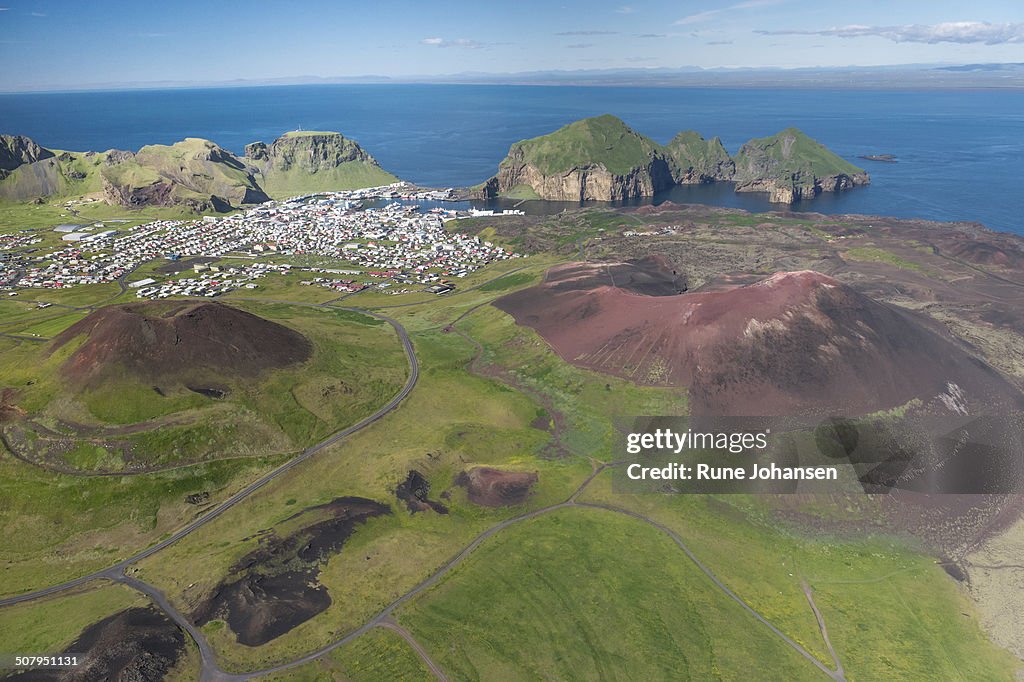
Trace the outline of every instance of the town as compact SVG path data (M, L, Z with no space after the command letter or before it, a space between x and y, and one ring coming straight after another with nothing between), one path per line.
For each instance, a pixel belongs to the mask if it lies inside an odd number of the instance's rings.
M423 212L418 204L380 201L397 193L392 187L304 196L282 201L273 201L224 217L209 216L192 220L160 220L118 231L100 223L93 226L58 226L63 246L55 250L27 248L39 243L38 233L28 231L0 243L0 286L6 289L31 288L62 288L82 285L120 282L141 298L165 298L171 296L216 296L240 288L258 289L255 281L271 274L304 270L316 274L303 282L349 293L373 287L392 294L417 290L441 294L454 289L453 282L492 262L519 256L477 237L446 231L445 223L466 214L438 208ZM153 262L163 262L158 268L147 267L146 277L129 281L135 271ZM435 201L443 195L425 197Z

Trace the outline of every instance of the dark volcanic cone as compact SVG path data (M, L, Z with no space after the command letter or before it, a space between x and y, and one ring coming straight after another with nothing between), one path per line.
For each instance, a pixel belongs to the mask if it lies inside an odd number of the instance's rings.
M130 376L149 382L172 378L182 382L185 376L200 372L227 377L252 377L267 369L281 368L304 361L310 357L313 346L302 334L274 322L223 304L202 302L156 303L145 302L106 307L96 311L66 330L53 340L52 351L80 336L86 336L84 341L61 368L65 376L76 383L84 385L94 384L110 376Z
M953 391L973 405L998 406L1019 401L1019 393L992 369L969 354L961 344L909 312L874 301L834 279L813 271L781 272L753 284L725 290L652 297L600 282L596 273L608 265L574 264L552 268L543 284L508 295L495 304L538 332L569 362L646 384L687 386L692 414L736 415L861 414L899 406L914 398L927 400Z

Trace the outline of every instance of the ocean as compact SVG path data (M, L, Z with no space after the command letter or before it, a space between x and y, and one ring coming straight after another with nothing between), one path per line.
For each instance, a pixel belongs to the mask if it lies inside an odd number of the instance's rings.
M388 170L411 182L438 187L474 185L491 176L512 142L551 131L578 118L606 113L617 115L634 129L664 144L679 130L694 129L706 137L719 136L733 154L743 142L795 125L872 174L872 186L796 205L795 209L834 213L863 213L941 220L978 221L993 229L1024 233L1024 191L1016 174L1024 157L1024 91L868 91L856 89L741 89L369 84L22 94L0 95L0 132L27 135L46 147L73 150L137 149L145 144L174 142L188 136L206 137L237 153L254 140L270 141L288 129L336 130L359 141ZM761 210L778 209L760 195L736 195L726 186L681 188L659 198ZM857 157L873 154L893 154L897 163L871 162Z

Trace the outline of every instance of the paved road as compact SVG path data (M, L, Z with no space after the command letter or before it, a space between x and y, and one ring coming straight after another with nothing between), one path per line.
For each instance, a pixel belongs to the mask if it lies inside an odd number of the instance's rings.
M191 637L198 647L202 663L200 678L201 682L213 681L219 679L219 673L215 664L215 655L208 642L198 628L187 618L171 605L169 601L161 591L146 583L122 572L110 578L115 581L126 585L146 595L181 627Z
M387 316L353 308L334 308L359 312L388 322L395 330L402 344L410 366L410 373L404 386L389 402L371 415L305 450L301 454L250 484L223 502L217 507L160 542L105 569L46 588L0 600L0 607L26 602L80 586L93 580L110 576L110 572L122 572L131 565L148 557L175 543L210 522L241 502L271 481L289 471L316 453L361 430L374 423L395 409L409 394L418 381L419 373L419 364L405 328L395 320Z

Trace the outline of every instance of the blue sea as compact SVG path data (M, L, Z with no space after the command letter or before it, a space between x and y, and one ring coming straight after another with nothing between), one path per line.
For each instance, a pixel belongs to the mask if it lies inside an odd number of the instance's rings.
M794 125L872 173L872 186L798 205L796 209L835 213L863 213L932 219L978 221L992 228L1024 234L1024 197L1020 175L1024 153L1024 91L871 91L859 90L576 87L455 85L318 85L246 88L188 89L0 95L0 132L28 135L46 147L74 150L136 149L149 143L172 143L186 136L206 137L239 154L252 140L270 141L288 129L337 130L359 141L386 168L402 178L431 187L468 186L490 177L513 141L549 132L577 118L606 113L616 114L639 132L665 143L679 130L693 129L708 137L718 135L732 153L744 142ZM759 210L778 209L759 195L736 195L724 186L677 189L666 198ZM857 158L868 154L894 154L898 163L874 162Z

